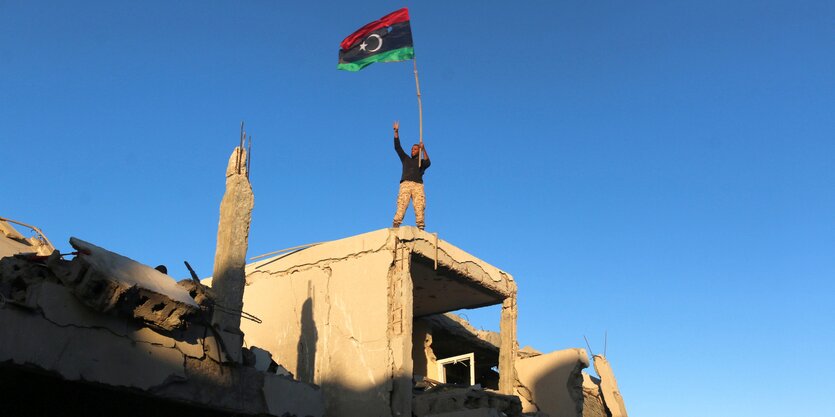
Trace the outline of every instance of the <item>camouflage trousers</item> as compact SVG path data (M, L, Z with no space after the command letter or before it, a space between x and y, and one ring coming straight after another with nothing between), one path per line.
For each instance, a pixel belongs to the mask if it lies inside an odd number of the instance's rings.
M393 227L399 227L402 222L410 200L412 200L416 218L416 224L419 229L424 229L425 225L424 215L426 203L423 184L410 181L403 181L400 184L397 200L397 210L394 216L393 223Z

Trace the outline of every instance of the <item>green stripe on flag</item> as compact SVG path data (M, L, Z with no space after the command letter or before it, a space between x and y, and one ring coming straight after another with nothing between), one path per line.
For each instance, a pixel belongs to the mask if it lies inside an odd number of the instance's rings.
M401 48L373 55L360 60L348 63L339 63L336 69L355 72L360 70L369 65L376 62L394 62L408 60L414 58L414 51L413 47L404 47Z

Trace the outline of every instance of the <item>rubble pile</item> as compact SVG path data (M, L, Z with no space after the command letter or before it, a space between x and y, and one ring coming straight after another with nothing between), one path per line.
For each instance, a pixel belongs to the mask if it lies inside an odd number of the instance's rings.
M429 389L424 392L417 392L413 399L412 411L414 415L418 417L474 410L487 410L492 409L498 411L502 416L513 417L522 416L522 408L519 398L513 395L506 395L483 389L479 386L459 387L447 384L442 384Z
M79 301L95 311L138 319L149 326L165 330L172 330L185 327L189 321L199 319L201 307L189 293L189 289L198 294L193 284L178 285L169 277L154 269L76 238L71 238L70 243L78 251L76 257L68 261L63 259L56 250L49 257L30 253L24 253L0 259L0 294L9 301L32 306L31 289L43 282L60 283L73 291ZM211 304L205 292L199 292L203 304Z
M160 271L79 239L71 238L74 258L67 260L56 250L46 257L21 246L8 256L0 257L0 338L6 342L0 344L0 387L9 387L16 397L25 398L37 395L45 384L67 392L78 391L87 409L100 410L117 407L120 401L139 404L148 413L132 410L124 415L154 415L156 407L183 407L186 415L197 410L222 410L222 415L309 416L320 417L325 412L320 388L296 380L271 358L270 352L225 345L225 332L209 325L214 303L212 291L195 280L177 282ZM44 403L36 406L24 401L10 401L4 407L13 415L51 415L63 413L61 404ZM237 356L247 359L238 363L231 360L230 349L238 349ZM102 388L108 392L106 399L94 400ZM0 235L0 244L10 239ZM258 353L263 357L259 366Z

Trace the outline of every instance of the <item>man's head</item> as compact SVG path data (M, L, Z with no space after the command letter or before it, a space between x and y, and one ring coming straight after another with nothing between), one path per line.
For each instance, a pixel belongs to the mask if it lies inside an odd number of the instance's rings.
M419 144L414 144L411 149L411 156L414 157L418 155L419 153L420 148Z

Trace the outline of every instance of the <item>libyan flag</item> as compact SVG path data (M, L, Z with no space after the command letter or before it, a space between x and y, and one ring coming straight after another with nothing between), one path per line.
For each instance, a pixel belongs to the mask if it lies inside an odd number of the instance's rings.
M414 58L414 52L409 17L407 8L402 8L362 27L344 39L340 44L338 70L357 71L375 62L393 62L402 61Z

